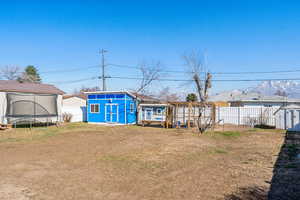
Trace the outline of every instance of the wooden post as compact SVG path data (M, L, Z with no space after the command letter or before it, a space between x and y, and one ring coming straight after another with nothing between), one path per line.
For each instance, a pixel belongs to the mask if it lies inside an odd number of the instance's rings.
M211 109L212 109L211 112L212 126L212 130L214 130L216 119L216 108L215 104L212 104Z
M178 104L176 104L176 119L175 117L176 121L175 119L176 128L178 128L178 122L177 124L178 120Z
M196 105L193 105L193 122L195 125L196 117ZM199 114L199 113L198 112L198 114Z
M166 110L165 113L166 111L165 115L166 119L165 117L165 128L168 128L169 114L169 105L166 106Z
M186 107L184 103L183 108L183 122L184 126L186 126L185 115L185 107Z

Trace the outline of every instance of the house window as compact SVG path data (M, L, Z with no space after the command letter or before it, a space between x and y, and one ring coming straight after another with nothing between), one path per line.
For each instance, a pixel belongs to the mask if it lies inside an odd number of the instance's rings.
M130 103L130 113L134 113L134 104L132 103Z
M90 107L90 112L93 113L99 113L99 104L91 104Z
M156 113L157 115L161 115L162 114L162 110L163 109L160 108L156 109Z

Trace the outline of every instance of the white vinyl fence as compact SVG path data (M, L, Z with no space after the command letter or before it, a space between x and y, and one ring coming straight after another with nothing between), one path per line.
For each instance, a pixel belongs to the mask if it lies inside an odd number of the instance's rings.
M216 122L219 124L227 124L242 125L246 125L250 126L259 125L276 126L277 117L274 114L278 108L279 107L272 107L255 106L251 107L217 107L216 110Z

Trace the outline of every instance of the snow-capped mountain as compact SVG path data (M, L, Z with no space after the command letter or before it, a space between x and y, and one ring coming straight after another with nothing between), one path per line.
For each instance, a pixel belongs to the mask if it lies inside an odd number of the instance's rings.
M287 96L291 98L300 98L300 83L295 81L263 81L255 87L249 88L244 91L249 92L255 92L259 93L263 95L273 96L274 95Z
M286 96L291 99L296 98L300 99L300 83L295 81L264 81L254 87L243 89L237 89L229 91L226 91L211 95L209 98L212 101L224 101L235 100L246 99L259 98L257 99L268 97L276 96L279 98L285 96Z

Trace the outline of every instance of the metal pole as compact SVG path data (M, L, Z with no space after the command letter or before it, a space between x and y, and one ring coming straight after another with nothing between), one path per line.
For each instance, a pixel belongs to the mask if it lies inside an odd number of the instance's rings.
M105 78L106 80L105 73L105 62L104 53L108 52L107 51L103 49L100 51L100 54L102 54L102 90L105 91L106 91L106 87Z

